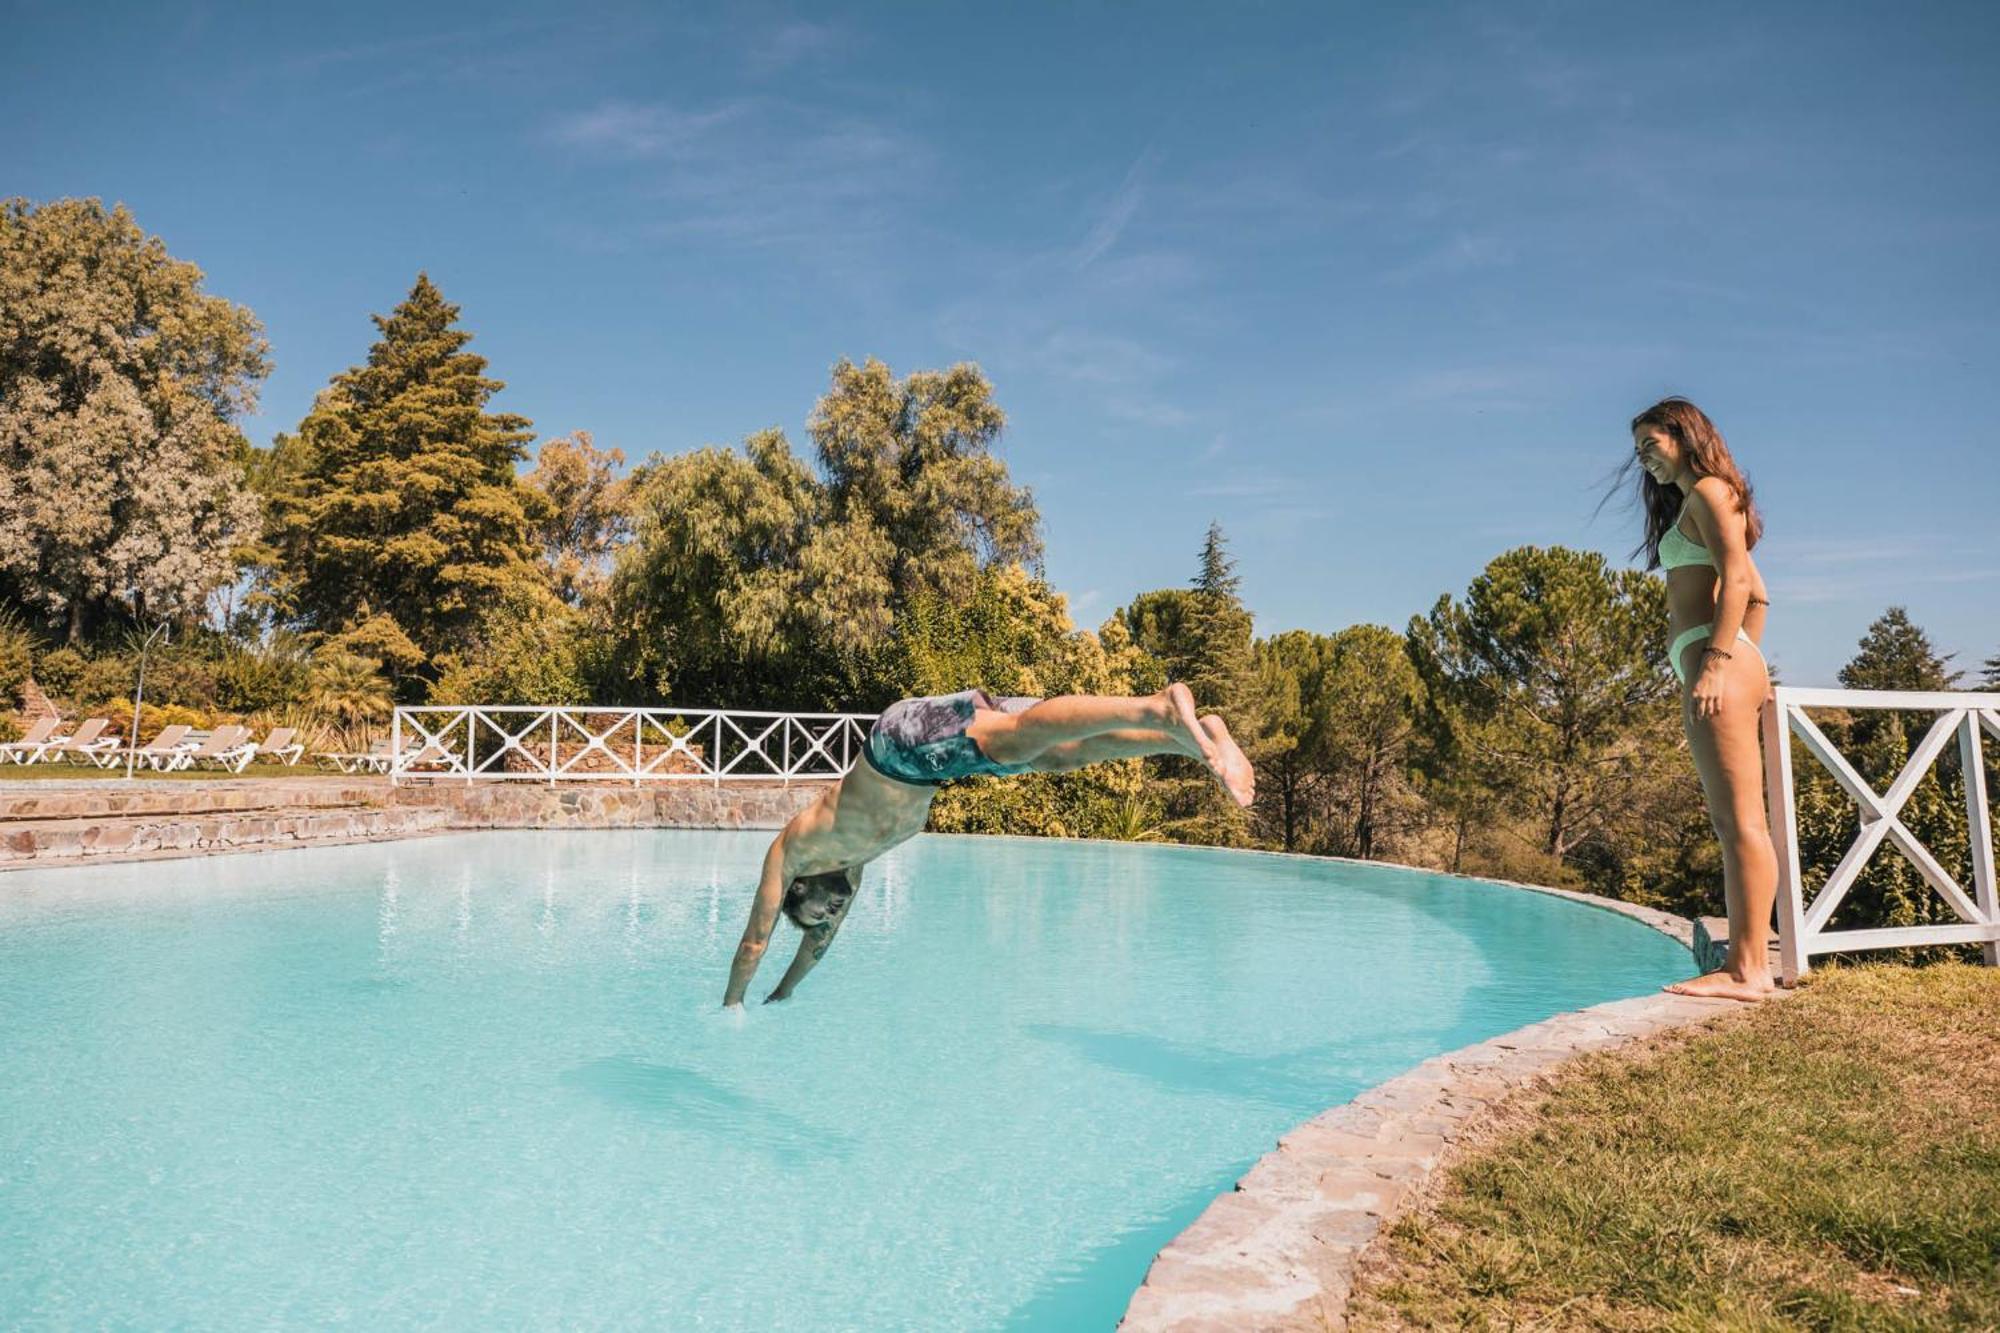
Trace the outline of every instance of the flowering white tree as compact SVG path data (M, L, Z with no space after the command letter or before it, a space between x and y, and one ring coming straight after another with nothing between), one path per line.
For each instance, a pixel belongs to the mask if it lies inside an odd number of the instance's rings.
M150 617L197 616L211 591L236 575L238 553L259 534L259 507L242 480L243 437L232 422L254 406L256 386L269 371L261 326L249 310L201 291L201 270L168 255L161 240L144 234L123 205L109 211L97 200L62 200L38 208L15 198L0 204L0 573L12 594L29 607L65 621L71 642L113 607Z

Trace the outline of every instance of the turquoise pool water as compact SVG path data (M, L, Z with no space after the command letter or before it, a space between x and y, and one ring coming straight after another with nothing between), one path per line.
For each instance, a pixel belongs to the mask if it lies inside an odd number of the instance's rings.
M385 1325L807 1329L1111 1327L1155 1252L1292 1124L1432 1055L1576 1006L1640 992L1688 970L1685 950L1628 919L1532 893L1407 871L1198 850L1011 840L919 838L872 869L840 940L793 1002L726 1017L716 1007L765 841L761 835L650 831L474 834L414 842L0 875L0 1327ZM776 981L797 936L784 925L752 998Z

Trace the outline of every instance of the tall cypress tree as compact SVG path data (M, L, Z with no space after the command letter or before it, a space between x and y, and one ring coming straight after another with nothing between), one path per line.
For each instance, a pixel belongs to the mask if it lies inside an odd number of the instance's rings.
M1226 546L1226 538L1219 524L1212 522L1205 537L1198 574L1191 580L1194 597L1186 620L1190 642L1189 685L1201 707L1224 712L1232 726L1245 737L1256 735L1255 720L1247 716L1255 698L1256 668L1252 650L1252 618L1239 597L1240 580Z
M298 476L278 499L282 584L292 618L309 628L362 643L411 648L425 660L462 647L482 611L534 594L542 581L535 562L534 524L544 516L547 501L517 479L515 467L532 435L527 418L484 410L503 383L486 375L486 359L465 349L473 336L456 325L459 312L421 272L408 297L387 317L373 317L380 334L365 363L336 377L300 428Z

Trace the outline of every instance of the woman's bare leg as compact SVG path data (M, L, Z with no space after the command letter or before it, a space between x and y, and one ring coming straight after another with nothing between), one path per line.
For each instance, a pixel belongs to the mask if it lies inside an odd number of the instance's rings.
M1746 1000L1762 999L1774 988L1768 965L1768 938L1777 882L1776 858L1767 823L1760 744L1760 712L1769 688L1767 671L1755 657L1731 663L1721 711L1711 718L1696 718L1684 695L1684 721L1713 825L1722 848L1726 907L1730 924L1729 952L1722 969L1666 988L1678 994Z

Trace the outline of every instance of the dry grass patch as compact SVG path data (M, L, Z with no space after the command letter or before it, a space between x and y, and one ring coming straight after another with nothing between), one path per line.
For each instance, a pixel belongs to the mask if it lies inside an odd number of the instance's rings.
M1355 1328L1862 1329L2000 1328L2000 970L1949 965L1920 969L1872 966L1821 972L1799 996L1630 1051L1587 1058L1508 1107L1490 1134L1370 1256L1349 1313Z

